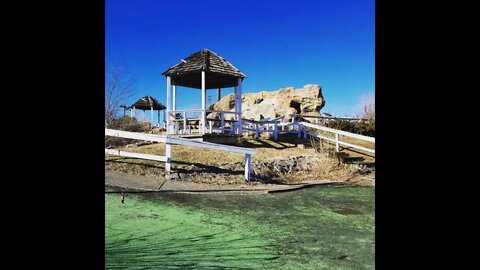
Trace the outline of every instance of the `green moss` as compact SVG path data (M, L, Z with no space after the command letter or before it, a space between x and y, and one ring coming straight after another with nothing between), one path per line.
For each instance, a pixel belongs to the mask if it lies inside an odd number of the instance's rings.
M121 204L118 195L105 194L106 210L106 247L105 256L107 269L140 269L144 268L167 269L223 269L227 268L244 269L374 269L374 189L365 187L322 186L293 192L268 195L247 195L145 194L140 197L128 195L125 204Z

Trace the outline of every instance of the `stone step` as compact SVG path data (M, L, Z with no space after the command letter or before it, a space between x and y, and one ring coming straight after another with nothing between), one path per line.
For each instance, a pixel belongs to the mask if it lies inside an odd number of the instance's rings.
M365 167L366 168L361 168L358 172L361 174L366 174L370 172L375 171L375 168Z
M365 160L364 159L363 157L355 156L340 156L339 159L344 163L351 163L361 161Z
M348 153L344 152L334 152L334 155L337 157L348 157L349 155Z
M353 161L355 162L351 162L359 165L363 165L367 167L368 168L375 168L375 161L356 161L358 162Z

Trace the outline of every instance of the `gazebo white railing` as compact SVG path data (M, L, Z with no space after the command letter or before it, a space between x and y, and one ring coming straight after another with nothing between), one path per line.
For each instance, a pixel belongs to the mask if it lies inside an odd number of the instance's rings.
M237 124L241 123L242 119L241 118L241 113L237 112L228 111L212 110L207 110L207 113L216 113L218 114L218 118L206 118L207 124L208 122L208 127L209 133L213 133L214 130L218 131L222 134L224 134L227 129L231 135L232 134L236 134ZM225 119L225 114L233 114L233 120L229 119ZM228 125L228 130L227 128L227 123Z
M177 135L182 134L202 134L203 126L203 122L201 117L198 117L204 112L199 109L191 109L187 110L180 110L170 111L169 114L170 121L169 122L169 134L173 134ZM206 124L205 130L209 133L214 133L214 131L219 131L218 133L224 134L228 131L229 134L236 134L235 131L238 120L235 120L241 117L239 113L230 111L206 110L206 114L213 113L218 114L218 118L206 118L205 124ZM226 119L225 114L233 114L235 119ZM189 118L188 114L195 114Z

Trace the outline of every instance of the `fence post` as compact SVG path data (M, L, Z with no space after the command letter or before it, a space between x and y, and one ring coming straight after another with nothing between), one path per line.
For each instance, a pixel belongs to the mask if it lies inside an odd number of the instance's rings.
M285 130L285 118L282 118L282 132L286 131Z
M274 125L274 140L276 141L278 139L278 135L277 122L275 122Z
M295 115L291 114L292 118L291 120L290 118L290 123L293 125L290 125L290 130L287 128L288 131L293 131L295 130L294 127L293 123L295 123Z
M250 178L251 162L251 154L245 154L245 177L246 181L250 183Z
M298 138L301 138L301 129L302 129L300 125L300 124L297 123L296 125L297 125Z
M308 135L308 128L305 126L303 126L304 130L303 133L304 131L304 139L306 139Z
M165 164L165 168L167 173L170 173L171 169L171 145L167 143L166 144L166 159L167 159Z
M213 121L208 121L209 125L209 133L212 134L213 125Z
M258 139L259 137L259 124L257 123L255 123L255 130L256 128L255 133L255 138Z
M337 132L335 135L336 152L339 152L339 142L338 144L339 140L339 135Z
M221 121L221 133L224 134L224 113L222 113L224 112L220 113Z
M238 115L239 119L237 123L237 125L238 131L237 131L239 135L242 135L243 133L243 122L241 114L241 110L240 113ZM242 100L241 96L240 99L240 103L241 105Z

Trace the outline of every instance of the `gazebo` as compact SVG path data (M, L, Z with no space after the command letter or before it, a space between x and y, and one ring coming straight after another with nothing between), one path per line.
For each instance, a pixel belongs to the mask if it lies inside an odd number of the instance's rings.
M134 104L129 107L130 111L131 117L135 117L135 112L137 109L142 110L142 121L145 121L145 111L150 109L151 113L151 119L152 127L154 124L154 110L156 110L158 114L158 120L157 125L160 126L160 111L164 110L167 108L159 102L154 98L150 96L145 96L136 101ZM164 113L164 122L165 120L165 111Z
M200 120L199 133L203 135L208 132L212 132L213 127L211 119L206 118L207 113L212 112L219 113L221 122L220 127L221 133L225 132L224 125L224 114L234 114L234 120L230 122L230 134L242 135L242 81L247 76L222 57L214 52L207 49L202 50L194 53L162 73L167 78L167 116L166 120L167 126L167 134L173 134L178 132L178 127L175 116L176 115L183 113L183 131L186 132L186 126L188 120L186 116L187 112L200 112L201 116ZM234 112L220 111L207 111L207 89L216 89L217 95L217 101L220 100L222 88L227 88L234 87L235 100ZM181 86L198 89L202 90L201 110L176 110L176 86ZM207 128L208 122L210 123L208 130ZM171 104L171 98L173 102L172 107Z

